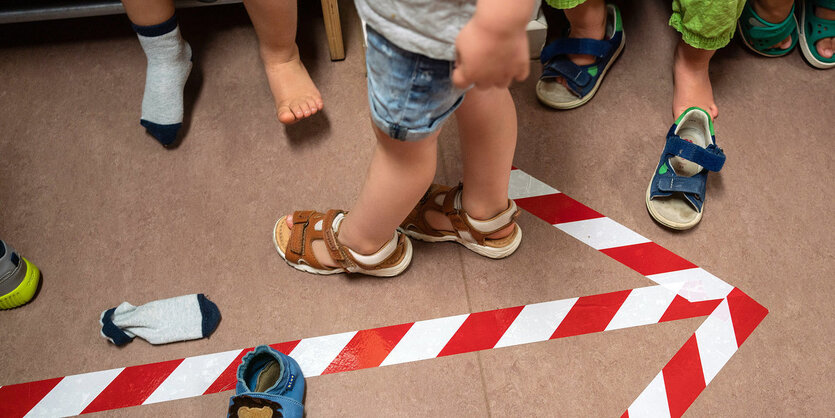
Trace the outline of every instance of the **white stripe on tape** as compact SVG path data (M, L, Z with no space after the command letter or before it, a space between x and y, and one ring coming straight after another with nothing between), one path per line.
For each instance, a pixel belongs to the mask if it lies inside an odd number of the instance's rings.
M701 268L693 268L684 270L645 276L648 278L662 285L674 284L679 285L683 283L682 288L671 289L689 301L694 302L709 300L723 299L733 290L732 286L715 276Z
M659 372L656 376L632 404L628 409L629 418L670 418L669 408L663 375L663 372Z
M355 331L338 334L302 339L290 354L299 364L305 377L311 377L320 375L324 371L351 340L357 332Z
M509 199L515 199L560 193L559 191L522 171L522 170L511 170L509 185Z
M548 340L574 305L578 298L560 300L526 305L493 348L510 346Z
M663 286L653 286L633 289L606 328L606 331L625 328L658 323L658 322L669 307L676 294Z
M220 375L236 358L243 350L232 350L224 352L186 358L160 385L142 404L148 404L202 395Z
M114 369L65 377L32 409L24 416L28 417L48 417L78 415L121 373L124 368Z
M701 362L706 385L709 384L736 351L738 347L729 309L728 299L722 301L714 311L695 332Z
M607 217L558 224L556 227L597 250L624 246L650 242L650 240L636 233L631 230Z
M408 331L379 366L384 366L434 358L438 355L468 317L468 314L452 316L415 322Z

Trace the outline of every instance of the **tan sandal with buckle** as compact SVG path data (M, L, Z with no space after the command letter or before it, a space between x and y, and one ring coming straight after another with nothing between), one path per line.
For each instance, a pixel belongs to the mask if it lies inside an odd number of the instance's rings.
M288 228L285 216L277 221L274 228L273 240L276 250L289 265L299 270L316 274L327 275L348 272L383 277L395 276L407 268L412 259L412 246L410 240L402 233L396 232L391 240L375 253L370 255L360 255L337 241L338 229L345 215L344 211L330 210L326 213L311 211L297 211L293 213L293 228ZM315 258L312 243L317 240L324 240L329 254L340 266L336 267L325 266Z
M485 220L478 220L471 217L462 209L461 195L462 185L453 188L434 183L399 228L411 238L429 242L435 242L454 241L483 256L495 259L503 258L512 254L519 246L522 236L521 229L514 222L519 213L517 206L513 200L508 199L508 208L492 218ZM447 216L453 227L454 231L437 230L430 226L425 216L428 211L436 211ZM506 228L514 224L513 232L506 237L495 239L487 238L488 236Z

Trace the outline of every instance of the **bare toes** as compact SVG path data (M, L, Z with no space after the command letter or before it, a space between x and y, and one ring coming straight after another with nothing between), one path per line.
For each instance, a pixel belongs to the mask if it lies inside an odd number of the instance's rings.
M826 38L822 39L816 43L816 48L818 52L822 57L827 58L831 58L835 49L835 38Z
M291 124L297 121L296 117L290 107L286 105L282 105L284 106L279 107L278 114L278 118L281 123L286 124Z
M285 224L286 224L288 228L292 229L293 225L293 215L289 215L285 217Z

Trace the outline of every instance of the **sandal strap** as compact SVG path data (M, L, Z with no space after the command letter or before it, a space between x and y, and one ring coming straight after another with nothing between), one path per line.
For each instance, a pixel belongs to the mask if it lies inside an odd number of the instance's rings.
M346 269L357 266L350 255L346 250L346 247L339 243L337 239L337 235L333 228L333 224L336 217L344 212L332 209L326 213L323 222L323 239L326 244L329 254L333 260L340 264L341 267Z
M722 149L713 144L708 145L708 147L704 148L683 139L677 135L669 135L663 152L669 156L667 157L677 156L695 163L703 167L708 170L716 172L720 171L724 164L726 157Z
M293 263L298 263L300 259L312 267L318 269L327 269L315 258L311 243L316 240L324 240L323 230L325 226L323 218L324 214L310 210L307 211L295 211L293 214L293 225L287 249L285 253L287 260ZM323 222L321 229L317 231L315 226L321 221Z
M772 47L790 36L792 37L792 48L798 40L797 27L794 15L794 4L788 16L782 22L774 23L769 22L761 18L754 10L750 2L746 2L740 20L743 31L743 35L751 46L761 52L773 52L781 55L789 52L791 48L784 50ZM760 27L751 23L751 19L759 23Z
M821 18L815 15L812 6L807 4L805 20L806 28L805 27L806 42L810 49L815 51L815 55L818 56L815 43L824 38L835 37L835 20L830 20ZM814 0L809 3L815 3L815 6L835 9L835 0L823 1L825 0ZM821 4L823 3L832 3L830 4Z
M588 72L588 66L580 66L572 62L566 57L554 59L545 64L542 75L539 79L545 79L559 77L563 77L571 85L570 87L577 92L589 87L593 78Z
M488 236L505 228L514 223L519 214L518 209L514 201L508 198L508 208L492 218L485 220L478 220L471 217L463 210L461 198L463 186L460 182L459 185L449 190L445 197L443 205L443 212L448 218L453 226L457 235L463 239L483 246Z
M540 56L540 61L544 64L557 56L569 54L579 54L592 55L602 59L609 53L611 46L609 42L603 40L599 40L584 38L561 38L552 42L542 49Z

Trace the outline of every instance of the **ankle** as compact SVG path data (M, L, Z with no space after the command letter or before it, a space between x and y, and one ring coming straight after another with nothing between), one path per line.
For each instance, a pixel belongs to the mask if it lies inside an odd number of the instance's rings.
M281 47L261 44L260 49L260 55L265 66L278 65L284 64L295 61L300 61L300 57L298 48L296 44L294 44L290 47L282 46Z
M763 0L756 0L752 2L752 6L755 13L764 20L771 23L782 23L789 15L792 8L793 2L789 1L789 2L782 1L778 2Z
M383 241L369 237L357 232L343 221L339 229L337 236L337 241L342 245L360 255L371 255L376 253L382 249L392 238L394 234L388 235Z

